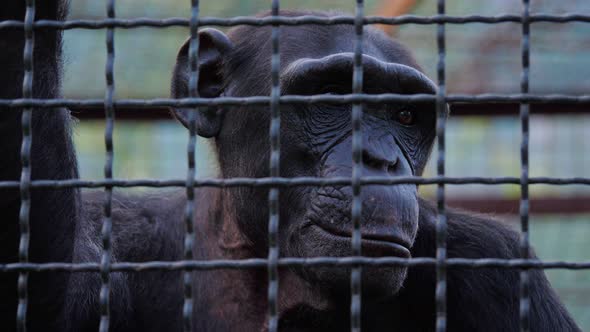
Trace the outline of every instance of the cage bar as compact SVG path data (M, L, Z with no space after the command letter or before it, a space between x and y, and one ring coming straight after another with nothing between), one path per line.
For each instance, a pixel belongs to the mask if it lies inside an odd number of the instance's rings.
M21 126L22 128L22 138L20 155L21 161L21 176L19 186L21 204L19 214L19 229L20 233L18 257L20 263L28 263L29 257L30 223L31 195L31 157L32 135L32 107L27 107L22 110ZM23 98L33 98L34 56L34 33L33 26L35 18L35 0L26 0L26 8L24 25L25 43L23 53L23 65L24 69L23 84ZM23 271L18 274L17 289L18 303L17 307L16 322L17 330L23 332L27 330L28 284L28 272Z
M238 178L216 179L211 178L195 179L194 188L201 187L226 188L233 187L266 187L325 186L329 185L350 186L351 182L350 177L336 177L328 178L306 177L288 178L280 177L264 178ZM143 187L148 188L161 188L186 187L186 180L176 179L120 179L114 178L110 180L81 180L77 179L63 180L34 180L30 181L31 188L46 188L50 189L71 188L99 188L107 186L125 188ZM468 184L501 185L509 184L514 185L520 185L520 177L461 177L439 176L429 177L407 176L400 176L395 178L379 176L367 176L359 178L362 185L386 185L405 184L428 185L443 184L457 185ZM528 185L550 185L557 186L580 185L590 185L590 178L578 177L529 177ZM19 188L20 181L0 181L0 188Z
M183 255L185 260L194 260L193 253L195 237L194 230L195 190L194 184L196 172L196 157L195 159L197 138L196 133L196 112L201 110L197 106L196 109L188 114L188 130L187 159L187 175L185 184L186 196L186 202L184 218L185 229ZM199 83L199 38L198 34L200 9L198 0L191 0L190 36L188 60L189 62L189 83L188 88L189 96L195 98L199 97L198 87ZM192 271L188 270L183 270L183 330L188 332L192 331L193 327L192 315L193 313L193 289L192 285L193 275Z
M103 207L104 215L101 232L102 242L101 269L100 273L101 281L101 286L99 298L100 315L99 332L108 332L110 325L110 280L112 253L111 243L112 233L112 204L113 186L105 186L105 199ZM104 137L105 146L106 150L104 172L105 181L113 178L113 164L114 160L113 139L113 133L115 122L115 109L113 103L115 92L114 65L115 59L114 28L108 28L106 32L106 41L107 57L105 69L106 90L105 95L104 104L106 123ZM115 0L107 0L107 17L111 18L115 18Z
M267 267L268 279L267 299L268 301L268 328L269 332L276 332L278 329L279 318L278 317L278 293L279 289L278 270L279 248L279 236L278 232L279 224L279 187L270 187L268 197L269 212L268 229L268 263ZM271 119L269 131L270 156L269 165L271 178L280 177L280 128L281 122L279 101L281 92L280 81L280 24L273 24L271 32L271 45L272 49L271 60L271 85L270 105ZM277 17L280 13L280 0L273 0L271 6L271 13L272 17Z
M103 29L109 27L127 29L146 27L158 28L179 27L190 27L190 19L173 17L169 18L157 19L142 17L144 18L112 19L97 20L93 19L82 19L62 21L50 20L39 20L34 23L34 29L42 29L46 28L67 30L74 29ZM513 15L509 14L499 15L470 15L460 16L454 15L402 15L397 17L365 16L363 20L364 25L382 24L387 25L417 24L422 25L441 24L470 24L474 23L491 24L510 22L517 23L522 23L522 15ZM217 17L204 17L200 19L201 26L211 26L230 27L239 25L264 26L276 24L293 26L314 24L319 25L354 24L356 17L348 15L339 15L332 17L319 17L308 15L297 17L268 17L264 18L246 17L223 18ZM554 14L538 13L529 15L529 23L547 22L552 23L590 22L590 14ZM0 22L0 29L15 28L24 28L23 21L7 20Z
M362 159L363 139L362 127L363 103L353 103L352 108L352 159L353 163L351 183L353 196L352 201L351 219L353 227L351 242L353 256L362 257L361 240L362 242L361 227L362 208L361 185L362 167L363 163ZM355 19L354 23L355 35L352 90L354 94L363 94L363 31L364 27L362 23L364 15L364 0L357 0L356 4ZM361 332L361 311L362 307L361 296L362 266L353 266L351 273L351 292L350 319L352 332Z
M447 262L447 224L445 206L445 182L437 184L437 207L436 236L436 282L435 293L436 315L436 332L444 332L447 328L447 270L446 266ZM438 151L437 156L437 175L441 177L445 175L445 143L446 109L445 96L446 92L445 81L445 58L446 54L445 43L445 24L440 22L437 26L436 38L438 51L437 74L437 79L438 87L437 91L436 112L437 116L436 127L436 134ZM437 0L437 12L440 16L445 14L445 0Z
M235 269L260 269L268 266L268 259L260 258L253 258L249 259L225 259L180 261L116 262L111 265L111 272L135 272L193 270L201 271ZM279 258L278 263L279 267L352 267L356 265L364 267L422 267L436 267L436 258L422 257L411 258L387 257L376 258L366 257L315 257L309 258L289 257L287 258ZM460 258L449 258L445 261L448 268L465 268L476 269L489 268L512 269L549 269L582 270L590 269L590 261L545 261L525 259L504 259L490 258L482 259ZM10 263L8 264L0 264L0 272L85 272L100 272L100 264L96 263Z
M521 102L520 106L521 136L522 134L520 150L521 176L520 190L521 194L519 211L521 226L521 236L520 243L521 255L524 260L530 258L529 229L529 135L529 104L525 102ZM522 69L520 86L521 85L521 94L527 94L529 90L530 41L530 28L529 21L530 7L529 0L523 0L521 55ZM530 308L529 271L525 269L520 271L520 298L519 305L520 327L521 331L526 332L530 331Z
M168 107L181 108L205 106L267 106L270 102L270 96L253 96L251 97L185 98L177 99L166 98L144 99L121 99L114 101L114 108L155 108ZM427 102L434 102L438 100L436 96L427 94L420 94L406 95L388 93L375 95L357 94L333 95L283 95L279 100L280 105L310 105L323 103L340 105L358 103L387 103L404 102L408 103ZM445 96L445 103L508 103L521 102L541 104L553 104L557 103L586 105L590 103L590 94L577 95L557 94L449 94ZM42 108L68 107L71 108L95 108L104 107L104 99L43 99L28 98L24 99L0 99L0 107L17 108L29 107Z
M590 269L590 262L544 261L530 259L529 228L529 185L590 185L590 178L529 177L529 122L530 104L548 104L557 103L590 105L590 95L529 94L530 25L539 22L562 24L572 22L590 22L590 15L573 13L556 15L540 13L530 14L530 0L523 0L523 14L486 16L479 15L455 16L445 14L445 0L437 0L437 14L432 16L405 15L397 17L364 16L364 2L356 0L356 15L283 17L279 11L279 0L272 0L271 16L262 18L252 17L219 18L215 17L199 17L199 0L191 0L191 17L155 19L145 18L118 19L115 14L115 0L107 0L107 18L103 20L35 20L35 0L26 0L26 11L24 21L9 20L0 22L0 29L23 29L25 40L23 55L24 74L22 99L0 99L0 107L22 109L21 177L19 181L0 181L0 188L19 189L21 201L18 221L20 233L17 263L0 264L0 273L18 273L18 300L16 320L18 331L27 331L28 274L39 272L92 272L101 274L99 331L109 330L110 272L179 271L183 272L183 329L191 332L193 303L192 272L221 269L268 269L268 331L278 331L278 315L279 267L318 267L351 268L351 287L350 322L352 331L361 331L361 273L363 267L399 267L430 266L436 268L436 331L446 331L446 273L449 268L487 268L520 269L519 317L522 331L530 331L529 269L560 269L577 270ZM196 179L196 113L189 111L188 167L186 179L118 179L113 177L115 108L189 107L194 108L216 106L270 106L271 120L269 132L270 154L270 177L264 178ZM519 103L522 139L520 147L521 172L519 177L445 177L445 128L446 102L477 103ZM419 102L436 102L437 116L436 132L438 147L437 176L429 178L413 176L391 177L362 177L362 121L363 105L368 103ZM520 186L521 259L482 259L448 258L446 251L447 231L444 186L464 184L511 184ZM361 189L363 185L391 185L408 184L437 185L436 258L361 257ZM111 262L112 196L114 188L128 188L133 187L185 187L187 196L183 260L172 262ZM29 253L31 194L32 188L104 188L105 192L101 261L84 263L29 263ZM512 22L522 24L521 54L522 68L520 94L447 94L445 87L445 24L497 23ZM268 257L236 260L195 260L193 256L194 230L195 188L206 187L227 188L240 186L269 188ZM353 145L353 176L326 179L312 177L280 178L280 106L290 104L309 105L318 103L352 105ZM126 99L115 100L114 62L115 58L114 33L116 28L129 29L144 27L163 28L180 26L191 28L189 53L190 73L188 98ZM106 151L104 179L94 181L74 179L58 180L31 180L32 110L49 111L58 107L103 107L106 115L105 143ZM279 190L285 186L319 186L334 185L351 186L353 191L352 222L352 257L279 258ZM353 25L356 32L353 74L353 93L345 95L297 96L280 95L280 63L279 42L281 25L298 26L308 24L325 25L344 24ZM436 37L438 50L437 76L438 90L437 95L364 94L362 58L363 26L372 24L422 24L437 25ZM272 84L270 96L201 98L198 92L198 27L215 26L229 27L238 25L271 26L271 76ZM105 68L106 90L104 99L38 99L33 96L34 52L34 32L39 29L106 29L107 62Z
M114 108L155 108L168 107L181 108L205 106L267 106L270 102L270 96L253 96L251 97L185 98L177 99L166 98L144 99L120 99L114 101ZM427 102L434 102L438 100L436 96L427 94L421 94L405 95L389 93L372 95L362 94L328 95L283 95L279 100L280 105L310 105L323 103L340 105L358 103L387 103L404 102L408 103ZM498 103L507 104L514 103L557 104L555 103L586 105L590 104L590 94L575 95L559 94L516 94L447 94L444 102L451 103ZM75 108L104 108L104 99L43 99L27 98L25 99L0 99L0 107L21 108L25 107L46 108L66 107Z

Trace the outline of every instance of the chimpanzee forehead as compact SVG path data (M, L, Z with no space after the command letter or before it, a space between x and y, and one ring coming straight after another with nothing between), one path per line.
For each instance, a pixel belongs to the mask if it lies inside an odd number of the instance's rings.
M247 87L242 85L236 86L231 93L237 95L258 95L268 93L270 89L270 61L272 53L271 32L271 27L252 27L242 26L228 31L228 36L234 44L234 49L231 55L226 60L226 79L230 82L240 82L246 79L250 82ZM313 25L305 25L301 26L280 26L279 50L281 61L281 73L296 61L304 59L320 59L331 55L344 53L349 54L354 54L357 37L352 25L333 25L329 26ZM384 62L402 64L420 70L410 53L405 47L387 36L382 32L370 26L365 26L363 36L363 54L370 56Z
M349 25L339 25L335 26L306 26L284 27L281 31L280 51L281 55L282 67L284 68L294 61L304 58L309 58L316 59L339 53L352 53L355 51L357 38L353 27ZM369 26L365 26L363 34L363 45L362 50L363 54L369 55L383 61L404 64L413 67L417 67L409 52L400 44L385 35L381 31Z

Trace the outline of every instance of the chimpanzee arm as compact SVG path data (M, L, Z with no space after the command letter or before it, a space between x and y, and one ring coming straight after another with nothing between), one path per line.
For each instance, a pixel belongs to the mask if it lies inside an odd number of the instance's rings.
M74 188L49 189L31 188L29 222L30 228L29 261L35 263L60 262L100 262L100 250L98 238L90 238L89 222L83 216L79 190ZM98 273L30 272L28 280L27 325L30 330L82 330L88 327L98 328L98 295L101 285ZM30 154L31 180L49 179L53 180L76 179L78 175L75 152L72 144L69 111L61 108L35 108L32 112L32 144ZM43 99L59 98L60 94L61 40L61 31L53 29L36 29L34 33L34 44L33 97ZM22 98L24 71L23 52L25 41L23 29L0 29L0 99ZM0 112L0 181L18 181L21 175L22 109L1 107ZM0 189L0 263L18 263L20 194L17 188ZM17 300L17 273L0 273L0 319L5 330L15 330ZM114 274L111 279L112 292L120 292L120 296L111 301L112 325L116 326L126 312L125 279L120 274ZM62 20L66 14L67 1L62 0L37 1L35 19ZM0 20L24 20L26 9L24 0L10 0L1 4Z
M520 274L518 269L468 268L456 268L448 267L447 272L447 326L449 331L519 331L519 312ZM495 220L448 209L447 213L448 227L447 252L449 258L495 258L512 259L520 257L519 234L504 224ZM552 288L542 270L535 269L529 270L530 304L530 317L531 331L580 331L576 324ZM435 313L434 290L436 281L434 268L410 268L408 278L400 294L400 310L404 310L405 320L425 324L424 329L434 329ZM412 250L412 257L435 257L436 245L435 232L436 210L431 203L423 200L420 203L420 220L418 236Z
M49 262L72 262L75 224L79 216L78 195L74 188L61 189L31 189L29 260L36 263ZM34 109L32 118L31 179L51 179L55 180L77 178L77 171L75 157L72 145L67 111L62 109ZM63 306L68 275L64 273L31 273L28 282L28 325L32 328L51 325ZM60 77L59 68L61 33L56 30L35 30L33 94L34 98L54 98L59 95ZM23 50L25 42L23 29L1 29L0 34L0 99L23 98ZM0 112L0 181L18 181L21 174L20 156L22 133L21 121L22 109L1 107ZM18 189L0 189L0 209L2 225L0 231L0 263L18 262L20 196ZM5 324L14 324L16 319L17 293L16 274L1 273L0 278L0 320ZM63 1L39 1L36 10L36 19L60 19L63 15ZM25 20L25 1L11 0L1 4L0 20Z

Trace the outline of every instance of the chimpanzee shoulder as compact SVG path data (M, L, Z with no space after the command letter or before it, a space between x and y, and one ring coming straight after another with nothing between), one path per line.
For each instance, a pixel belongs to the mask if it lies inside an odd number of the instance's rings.
M515 331L519 329L520 274L519 269L458 267L448 266L447 271L447 325L449 330L456 331ZM488 258L509 260L521 258L520 235L513 225L485 215L446 207L445 212L447 224L447 258L484 259ZM399 304L400 315L407 322L418 322L418 327L412 323L414 329L433 330L436 317L435 300L436 273L435 267L411 267L408 272L408 277L395 302ZM540 269L529 269L531 331L580 331L558 299L557 295ZM420 199L420 218L418 234L412 250L413 257L436 257L436 236L437 208L433 202ZM536 257L531 248L530 257ZM416 319L405 319L412 316Z

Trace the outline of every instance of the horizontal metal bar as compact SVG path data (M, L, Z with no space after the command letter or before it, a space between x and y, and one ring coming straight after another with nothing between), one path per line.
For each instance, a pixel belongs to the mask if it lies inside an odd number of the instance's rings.
M264 178L240 178L218 179L210 178L194 180L194 187L239 187L244 186L261 187L326 186L330 185L345 186L351 186L351 177L337 177L329 178L307 177L288 178L280 177L266 177ZM507 184L520 185L522 180L518 177L450 177L446 176L422 177L414 176L384 177L374 176L372 177L364 177L360 179L362 185L385 185L408 184L430 185L443 183L449 185L479 184L488 185L503 185ZM153 179L136 179L132 180L118 179L82 180L73 179L69 180L31 180L31 188L66 188L70 187L87 188L118 187L128 188L133 187L186 187L186 180L176 179L163 180ZM577 177L567 178L543 177L530 177L528 181L530 185L540 184L547 185L590 185L590 178ZM0 189L13 188L19 188L19 181L0 181Z
M450 105L453 118L464 116L481 116L490 117L512 115L517 115L519 111L519 104L515 103L504 103L500 104L488 103L454 103ZM117 109L117 121L133 120L134 121L173 120L169 108L163 107L138 108L133 107ZM531 114L538 114L559 116L568 115L580 115L584 116L590 113L590 105L578 104L571 104L554 103L550 104L531 104ZM101 120L105 118L103 108L87 107L69 107L73 115L80 120Z
M254 96L251 97L188 98L176 99L167 98L145 99L122 99L114 101L114 106L122 108L139 107L143 108L162 107L181 107L226 106L267 106L271 98L267 96ZM327 103L331 104L376 103L392 103L396 102L417 103L430 102L435 103L436 95L422 94L405 95L397 94L348 94L346 95L314 95L310 96L298 95L285 95L280 97L280 103L284 105L291 104L310 104ZM590 104L590 95L542 94L477 94L473 95L463 94L450 94L445 97L445 102L452 103L515 103L513 102L546 104L553 103L576 104ZM100 99L21 99L0 99L0 107L16 108L31 107L44 108L67 107L81 108L86 107L102 107L105 101Z
M254 258L250 259L226 260L198 260L135 262L117 262L112 264L110 272L137 272L161 270L166 271L193 270L238 269L257 268L266 268L269 260L262 258ZM436 259L428 257L409 258L387 257L374 258L370 257L324 257L302 258L293 257L281 258L277 261L280 267L317 267L321 266L328 267L342 267L365 266L377 267L400 266L436 266ZM475 268L528 269L558 269L577 270L590 269L590 261L573 262L569 261L543 261L536 259L510 259L488 258L473 259L469 258L450 258L445 261L445 266L452 268ZM0 264L0 272L42 272L46 271L93 272L100 272L100 263L10 263L8 264Z
M146 18L118 19L106 19L94 20L86 19L62 21L48 20L39 20L34 23L34 29L40 29L45 28L67 30L74 29L92 29L121 28L125 29L147 27L157 28L176 27L190 27L190 18L173 17L160 19ZM389 25L414 24L424 25L437 24L464 24L473 23L492 24L508 22L523 23L522 15L503 14L494 16L474 15L463 16L443 15L422 16L418 15L405 15L393 17L373 16L368 16L363 19L362 25L380 24ZM259 26L267 26L275 24L293 26L311 24L319 25L354 24L354 17L345 15L326 17L306 15L295 17L286 17L282 16L261 18L245 16L241 16L229 18L209 17L199 18L199 26L219 26L228 27L240 25ZM578 14L564 14L556 15L539 13L529 16L527 21L531 23L546 22L555 23L590 22L590 15ZM25 24L21 21L8 20L0 22L0 29L18 28L23 29Z

